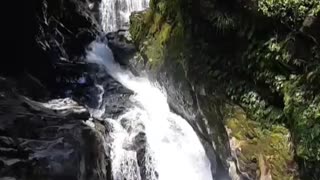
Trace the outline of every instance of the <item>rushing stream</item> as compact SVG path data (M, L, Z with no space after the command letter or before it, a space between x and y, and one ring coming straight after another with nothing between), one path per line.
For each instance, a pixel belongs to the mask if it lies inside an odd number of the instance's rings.
M105 32L110 32L115 31L120 29L124 29L128 28L129 24L129 18L132 12L136 11L140 11L146 9L149 5L149 0L102 0L101 6L100 8L101 14L102 26Z
M130 99L132 105L121 115L116 119L105 119L112 127L112 131L110 135L112 137L111 154L113 176L115 180L138 180L142 179L149 180L175 180L179 179L188 180L211 180L212 176L210 164L203 147L198 137L186 120L175 114L170 111L165 94L154 84L150 82L147 78L137 77L133 75L130 71L124 69L114 61L111 50L103 42L93 42L87 54L87 58L88 62L98 64L106 70L111 76L125 87L135 92ZM100 111L96 111L95 116L101 117Z
M170 111L165 92L155 83L150 82L148 78L135 76L129 71L120 66L114 59L113 54L105 42L95 41L90 46L86 58L89 63L97 64L111 77L125 88L132 91L133 93L128 100L130 105L125 107L121 114L112 118L104 116L106 110L108 105L103 98L113 98L102 95L106 92L103 85L97 85L101 92L99 98L100 108L92 110L92 115L106 122L110 126L108 143L106 143L110 150L112 171L113 180L212 180L211 165L204 148L200 140L195 132L185 119ZM102 17L102 25L106 33L123 28L128 27L129 17L132 12L142 10L148 7L149 0L103 0L100 10Z

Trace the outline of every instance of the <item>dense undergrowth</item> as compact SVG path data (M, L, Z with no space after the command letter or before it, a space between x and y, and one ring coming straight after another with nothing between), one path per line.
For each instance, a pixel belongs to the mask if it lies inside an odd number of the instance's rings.
M151 8L145 12L132 15L131 20L131 32L133 39L141 51L148 59L149 66L154 69L159 68L163 63L172 61L179 62L184 69L185 76L195 85L205 85L209 95L219 95L225 98L226 103L232 102L242 107L248 116L247 120L241 119L237 121L225 121L226 125L235 131L239 140L246 140L251 150L261 146L262 142L269 141L276 146L269 151L262 152L262 155L274 157L277 151L284 151L283 155L284 161L279 158L278 165L276 160L270 160L271 165L275 167L272 173L274 179L289 179L296 178L297 172L292 172L292 156L299 163L300 176L305 179L317 179L320 174L320 47L320 0L268 0L242 1L202 0L198 1L186 0L152 0L150 4ZM249 155L252 161L258 161L261 152L257 151L256 153L249 152L243 159L248 159ZM253 139L240 135L253 127L255 133ZM294 144L293 148L288 148L290 142ZM239 126L245 123L249 126ZM286 140L288 135L290 140Z

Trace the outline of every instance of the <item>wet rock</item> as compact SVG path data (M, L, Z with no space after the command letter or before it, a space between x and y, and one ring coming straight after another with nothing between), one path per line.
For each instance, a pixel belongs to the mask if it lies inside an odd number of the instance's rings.
M111 118L115 119L126 111L126 109L131 107L130 97L132 96L133 92L125 87L115 80L109 75L105 74L105 78L104 78L100 80L101 84L104 89L103 99L103 103L104 107L100 107L106 110L105 111L103 118Z
M21 75L26 72L36 78L45 86L51 89L56 88L56 83L55 79L59 72L56 72L56 63L62 61L79 61L79 56L83 55L86 46L93 40L94 40L101 30L99 23L100 19L97 14L100 1L90 1L64 0L31 0L33 1L23 2L22 21L23 22L19 27L19 38L19 57L13 58L9 61L2 61L0 67L0 73L7 76L16 77ZM95 8L89 8L89 4L93 3Z
M265 158L265 156L264 158L261 154L259 157L259 161L260 175L260 180L272 180L271 169L270 165Z
M0 83L5 85L0 87L0 168L0 179L6 178L25 179L90 179L103 180L107 179L108 173L107 169L109 165L107 162L108 156L103 145L105 133L103 130L99 131L88 126L83 122L89 118L89 114L86 109L70 99L59 99L46 102L38 102L24 96L19 95L15 90L14 82L2 79Z
M108 42L108 44L114 55L115 60L119 62L122 65L128 66L129 65L129 61L135 54L137 50L136 49L135 45L131 42L128 40L129 32L125 30L118 30L120 31L109 33L107 34Z
M137 154L138 164L140 168L140 175L142 180L147 180L156 178L157 179L159 178L159 174L154 167L155 167L154 165L150 165L150 164L155 163L155 159L150 154L152 153L148 152L147 148L142 148L141 150L140 148L138 152L137 150ZM147 162L148 162L150 163L146 163Z
M104 138L108 132L103 129L99 122L92 118L86 106L95 107L98 92L95 88L95 75L90 75L92 67L82 61L86 47L101 32L99 10L100 0L33 0L23 3L24 8L19 30L19 51L20 57L5 62L1 60L0 74L6 77L0 77L0 179L30 179L34 180L73 179L85 179L100 180L111 179L111 170L108 152L104 145ZM94 129L85 122L89 119L94 125Z
M147 141L145 132L140 132L138 133L124 144L123 148L129 151L135 151L137 152L146 147L146 143Z

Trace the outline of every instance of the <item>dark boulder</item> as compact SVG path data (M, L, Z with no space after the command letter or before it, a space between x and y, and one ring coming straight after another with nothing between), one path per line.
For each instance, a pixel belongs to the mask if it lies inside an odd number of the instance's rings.
M33 0L22 3L23 11L19 11L23 23L15 22L19 27L13 29L19 30L17 41L13 42L15 48L11 48L13 56L10 59L0 62L0 74L13 77L21 76L23 73L27 73L35 77L47 87L51 89L56 88L56 83L55 78L60 73L56 71L56 63L61 61L76 62L80 62L78 57L83 56L85 48L90 42L94 40L101 30L99 23L98 9L100 1L96 1L58 0Z
M1 78L0 82L3 86L0 89L0 173L0 178L29 179L88 179L103 180L107 179L108 157L103 144L105 131L92 128L84 123L90 116L86 109L70 99L63 99L55 100L45 103L34 101L24 96L17 94L16 89L16 83L12 80ZM100 122L94 121L98 127Z
M317 16L309 16L305 19L301 28L300 27L300 31L310 36L308 37L311 38L319 44L320 42L320 30L319 32L320 26L320 14L319 12Z
M114 55L115 60L119 62L122 65L129 66L129 60L136 54L137 50L134 44L128 40L128 38L129 32L125 30L120 30L116 32L112 32L107 34L108 44Z

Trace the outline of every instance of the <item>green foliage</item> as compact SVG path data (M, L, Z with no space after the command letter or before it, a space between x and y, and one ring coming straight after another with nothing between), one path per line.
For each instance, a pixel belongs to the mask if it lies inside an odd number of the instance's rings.
M227 30L228 31L235 29L237 24L237 19L228 13L217 11L215 11L210 14L209 15L208 17L213 26L215 27L217 31L224 34Z
M265 83L269 86L272 93L281 93L283 89L283 84L287 77L288 72L293 68L290 63L292 58L291 55L287 49L287 41L282 41L275 37L273 37L266 41L267 42L262 41L252 42L247 51L244 55L244 61L246 62L248 70L247 72L254 78L256 82L261 82Z
M315 16L318 12L319 14L320 6L320 1L316 0L258 0L258 6L260 11L267 16L277 18L281 20L281 22L287 25L292 28L298 28L307 16Z
M301 65L299 59L296 59L289 50L291 48L291 41L295 41L295 37L290 36L283 40L273 37L264 43L263 41L252 43L244 57L249 70L248 73L257 82L267 84L272 93L280 94L278 96L283 97L284 107L283 111L279 112L279 120L284 119L283 114L287 120L283 121L291 128L296 141L297 155L306 160L316 160L320 161L320 150L319 152L320 142L319 130L320 122L319 112L320 105L319 101L320 97L319 93L320 87L319 70L320 66L318 54L314 52L310 59L304 63L304 66ZM251 92L247 94L244 94L240 102L246 105L245 107L249 109L249 112L254 113L253 118L260 120L266 108L263 99L257 94ZM273 109L271 112L278 112ZM315 45L313 48L318 49ZM278 121L276 117L275 122Z
M252 91L248 91L250 92L239 93L240 97L239 101L243 107L247 109L248 113L253 119L262 123L264 123L263 125L265 126L269 126L273 124L281 124L286 121L284 119L284 115L281 109L275 107L270 104L256 92Z
M201 20L206 20L203 25L191 18L189 13L184 12L182 4L188 1L174 0L151 0L151 10L132 16L130 31L135 42L139 46L141 53L147 57L149 68L159 68L164 62L181 63L184 74L192 84L204 84L208 90L207 94L226 94L229 99L243 107L250 118L231 120L229 126L234 131L234 136L241 140L245 140L249 143L244 147L248 156L244 157L245 163L259 156L253 152L257 151L275 157L271 160L274 171L274 179L291 179L285 173L286 160L292 161L292 151L288 149L289 140L285 138L289 133L283 126L287 127L292 133L298 158L303 159L307 164L312 161L315 167L320 159L320 53L320 47L309 38L297 31L306 17L316 15L320 10L320 1L316 0L258 0L258 7L266 19L278 24L279 21L291 28L292 32L275 27L276 31L264 32L257 32L255 25L248 21L245 25L241 25L239 18L234 13L221 9L209 0L200 2L201 9L205 12L200 12ZM212 28L224 33L223 37L214 37L216 33L209 34L193 33L186 27L191 24L193 28ZM205 114L212 119L217 115L217 111L212 104L208 103L203 105ZM217 121L211 121L212 129L219 131L215 126ZM264 144L270 144L273 146L264 151ZM216 141L222 144L221 139L217 138ZM230 36L236 39L223 39ZM247 136L255 138L248 140ZM239 42L238 46L232 45ZM219 147L223 151L223 145ZM213 99L212 103L217 103ZM302 55L298 54L302 51ZM283 150L284 154L280 154Z
M285 98L284 96L285 103L285 107L284 111L287 117L291 120L293 132L296 136L297 154L304 159L313 161L315 160L320 161L320 111L320 94L315 95L311 89L305 84L305 77L299 77L295 76L290 79L285 85Z

